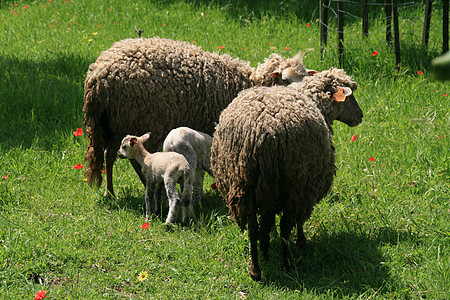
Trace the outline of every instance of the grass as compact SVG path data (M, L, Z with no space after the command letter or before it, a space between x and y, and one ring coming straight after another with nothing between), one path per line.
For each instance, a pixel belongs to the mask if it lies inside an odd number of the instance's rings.
M263 281L255 284L248 275L249 257L248 239L226 215L227 211L220 197L210 187L214 180L208 177L205 183L206 201L197 211L191 228L175 228L172 233L164 230L161 219L153 219L145 230L140 227L144 222L144 190L129 164L118 160L114 177L117 197L110 201L102 199L102 191L87 187L82 169L77 171L73 166L83 162L88 140L72 135L82 124L83 82L89 64L115 41L135 36L134 27L143 29L145 38L154 35L193 42L208 51L216 51L249 60L254 67L273 51L290 57L299 51L306 51L305 62L308 68L323 69L338 65L333 44L334 32L330 32L330 47L321 61L316 5L306 1L284 1L280 3L233 1L193 1L189 4L181 1L1 1L0 7L0 196L0 294L2 299L31 299L39 290L46 290L48 299L173 299L177 298L320 299L418 298L449 299L450 273L449 136L448 84L431 80L430 59L440 53L440 30L432 29L428 51L420 46L422 6L400 7L402 30L402 63L396 71L392 48L384 44L383 20L373 20L370 39L361 38L358 18L348 22L345 29L345 68L360 84L355 94L365 114L364 122L354 129L338 122L334 125L338 172L332 190L316 208L305 229L309 244L307 249L301 251L292 246L298 267L290 272L280 271L281 245L278 232L273 232L269 261L262 261ZM436 1L431 28L440 28L441 3ZM42 285L33 280L32 274L37 274L45 280ZM137 280L141 271L149 273L146 281ZM356 133L357 140L349 142Z

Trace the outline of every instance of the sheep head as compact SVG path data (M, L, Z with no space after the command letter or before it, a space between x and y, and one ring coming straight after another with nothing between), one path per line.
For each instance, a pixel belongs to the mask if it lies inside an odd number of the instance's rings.
M362 122L363 113L356 100L353 94L352 89L346 86L341 86L343 87L338 87L337 91L332 94L331 99L333 101L333 105L332 112L333 110L334 119L338 120L346 124L351 127L356 126Z
M301 82L304 77L313 75L317 71L306 69L302 61L302 54L299 53L292 58L285 58L273 52L263 64L259 64L257 69L251 76L252 81L253 79L255 85L271 86L274 85L287 85L293 82Z
M139 153L141 152L140 148L149 138L151 133L149 132L139 137L131 135L128 135L122 139L121 145L118 151L118 156L123 159L126 158L131 159L135 159L140 155Z

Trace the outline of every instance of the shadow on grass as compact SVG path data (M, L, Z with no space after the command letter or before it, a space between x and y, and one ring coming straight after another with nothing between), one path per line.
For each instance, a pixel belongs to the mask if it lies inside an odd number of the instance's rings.
M314 291L318 294L327 294L331 293L335 296L344 296L361 295L368 291L375 292L380 295L391 291L389 286L395 279L391 278L388 269L382 264L385 260L379 248L384 244L395 244L411 237L406 234L400 234L390 229L379 231L376 236L370 237L364 234L346 233L328 234L324 231L308 242L306 249L298 249L293 242L289 245L296 261L296 267L288 272L280 269L281 251L281 242L279 238L272 238L269 261L260 260L265 284L278 286L292 290L303 290Z
M49 53L44 59L36 61L28 58L22 58L11 56L0 56L0 68L2 72L0 79L0 121L1 125L0 130L0 145L5 148L11 148L19 146L30 148L34 142L39 141L38 147L47 150L54 148L59 140L55 140L55 134L74 130L82 125L83 92L84 78L90 62L88 58L75 55L71 53Z
M217 226L216 220L218 216L227 215L228 210L221 197L215 191L207 191L201 204L193 205L194 213L191 215L193 224L192 223L193 229L201 227ZM98 201L99 205L111 210L125 210L132 211L137 215L145 216L145 202L144 198L145 194L145 190L142 185L137 187L126 187L119 190L118 196L110 198L105 198L101 197ZM151 218L164 222L166 215L154 216ZM181 221L181 211L178 217L178 221Z

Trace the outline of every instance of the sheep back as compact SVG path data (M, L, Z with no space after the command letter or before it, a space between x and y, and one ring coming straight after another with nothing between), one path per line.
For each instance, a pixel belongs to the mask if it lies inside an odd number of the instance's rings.
M305 215L305 219L310 216L313 207L329 190L335 173L334 158L334 150L331 140L331 136L324 118L315 103L293 89L281 86L267 87L257 87L242 91L234 101L222 112L213 140L211 159L212 167L219 191L228 205L230 214L242 229L246 227L248 215L268 209L278 211L285 209L292 211L292 215Z

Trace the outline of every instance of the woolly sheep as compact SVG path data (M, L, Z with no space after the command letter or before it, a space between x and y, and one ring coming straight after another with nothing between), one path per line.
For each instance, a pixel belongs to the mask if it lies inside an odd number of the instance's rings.
M193 186L193 204L199 203L203 197L203 184L205 172L207 172L212 176L211 166L210 161L212 140L212 136L202 132L197 131L187 127L180 127L170 131L163 143L163 151L168 152L170 151L179 153L183 155L194 170L195 168L195 178Z
M155 37L153 38L127 39L114 43L111 48L103 52L89 68L85 81L84 94L84 123L89 143L85 159L88 163L86 173L88 184L101 186L102 178L101 172L106 160L106 187L105 196L114 195L112 176L113 166L122 138L128 134L141 135L151 129L153 138L145 146L151 151L159 151L165 137L171 129L181 126L186 126L212 135L214 130L214 122L217 121L220 113L240 91L257 84L271 85L288 81L297 81L308 74L302 63L300 55L287 60L278 55L273 55L255 70L247 62L232 58L228 55L220 55L203 51L198 47L185 42ZM146 178L141 174L139 164L132 160L130 161L144 184Z
M146 192L145 196L146 210L146 220L148 220L151 210L151 205L150 201L152 191L154 195L155 214L159 214L161 205L161 197L162 184L166 190L169 208L166 224L174 223L180 206L182 207L182 224L186 226L189 222L189 217L191 208L192 190L192 186L194 178L194 170L189 164L183 155L175 152L161 152L151 153L146 150L143 144L150 138L150 132L140 137L128 135L122 140L118 154L120 158L125 158L134 159L142 166L142 172L146 178ZM179 182L182 196L181 199L176 189L176 182Z
M363 114L352 93L358 85L340 69L331 69L306 78L300 83L294 83L289 86L254 87L241 92L221 114L213 139L211 154L211 165L218 189L227 204L230 213L242 230L248 225L248 231L251 247L251 262L250 275L255 280L260 280L261 276L257 254L257 243L259 239L262 252L267 258L269 246L269 234L274 224L276 214L283 213L280 224L283 255L282 266L288 269L293 262L287 243L292 228L296 222L298 232L297 245L301 247L306 245L306 239L303 232L303 224L310 216L314 205L326 195L332 183L335 172L335 159L334 148L331 140L333 120L339 120L350 126L357 126L362 120ZM259 222L256 214L260 215Z

